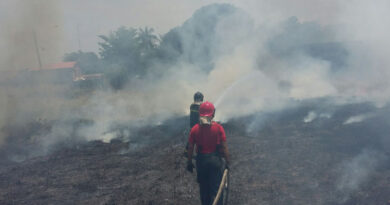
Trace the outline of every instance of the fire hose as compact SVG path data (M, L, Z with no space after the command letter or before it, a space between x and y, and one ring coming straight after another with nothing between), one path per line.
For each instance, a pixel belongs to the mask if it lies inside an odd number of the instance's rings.
M222 197L223 203L221 204L226 205L227 205L228 198L229 184L229 173L228 169L225 169L223 175L218 191L216 196L212 205L216 205L220 199L221 195L224 197Z

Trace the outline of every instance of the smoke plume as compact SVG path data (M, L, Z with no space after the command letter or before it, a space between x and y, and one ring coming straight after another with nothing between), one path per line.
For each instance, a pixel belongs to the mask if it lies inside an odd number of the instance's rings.
M3 28L0 32L1 50L5 51L0 60L0 66L1 70L13 71L30 68L35 68L39 67L38 53L40 53L41 63L44 65L56 62L60 60L62 56L63 36L61 28L62 22L61 6L58 2L45 0L21 1L22 0L12 1L7 0L2 3L4 6L2 10L3 14L2 22L1 23Z
M355 123L361 122L373 116L372 114L362 114L360 115L352 116L346 120L343 124L345 125Z
M366 182L370 178L372 174L384 158L383 155L371 150L362 150L364 151L352 159L340 165L340 177L337 181L337 190L341 193L342 197L341 201L344 202L347 200L350 194L359 189L360 185Z
M0 58L0 82L2 82L2 86L0 90L0 129L0 143L5 140L4 126L9 125L22 124L33 118L38 118L39 116L31 116L39 113L41 111L45 113L47 101L43 103L36 99L40 98L35 91L39 89L47 95L55 89L43 86L36 88L29 88L23 87L25 80L22 76L24 71L29 68L39 68L40 65L39 60L43 65L59 61L62 55L62 45L63 43L61 25L61 12L59 3L55 1L40 0L26 1L19 0L15 1L5 0L0 3L1 7L0 11L1 15L0 21L2 29L0 31L0 51L2 51ZM14 78L19 78L18 82L11 86L4 86L4 82ZM56 102L52 102L54 106Z

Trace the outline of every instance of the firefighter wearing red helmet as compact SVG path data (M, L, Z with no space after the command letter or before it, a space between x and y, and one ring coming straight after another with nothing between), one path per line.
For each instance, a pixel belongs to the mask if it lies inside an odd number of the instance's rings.
M196 163L197 179L200 189L200 194L202 205L211 205L217 193L223 174L223 162L221 157L225 158L227 169L229 166L229 156L226 141L226 137L224 129L221 125L213 121L212 120L215 114L215 108L213 104L207 101L200 105L199 111L200 121L191 130L188 142L189 142L187 171L193 172L194 166L192 162L192 158L195 144L197 149ZM218 204L222 204L222 200L219 200Z

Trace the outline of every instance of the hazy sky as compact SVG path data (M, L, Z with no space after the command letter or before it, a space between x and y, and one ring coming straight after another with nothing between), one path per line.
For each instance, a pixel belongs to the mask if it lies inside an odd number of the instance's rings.
M180 25L198 9L203 6L214 3L229 3L245 10L253 17L258 24L268 24L272 25L291 16L296 16L301 21L315 21L324 25L350 23L347 21L358 22L355 18L367 19L365 13L371 14L381 10L387 11L388 2L379 0L374 4L361 3L365 1L354 0L346 2L339 0L293 0L275 0L271 1L263 0L145 0L21 0L0 0L0 51L3 53L0 58L0 67L25 67L25 65L38 64L34 62L35 54L32 31L33 29L37 34L37 40L40 45L44 63L49 63L60 60L64 53L78 50L79 48L84 51L98 51L98 35L105 35L121 26L133 27L137 28L146 26L154 28L157 34L164 34L172 28ZM17 59L21 52L28 52L22 55L30 58ZM369 32L360 32L365 35ZM349 10L353 12L348 14Z
M110 30L114 30L121 26L136 27L136 28L146 26L154 28L157 33L161 34L166 32L170 29L181 24L186 19L190 17L195 10L207 3L203 1L183 0L162 1L154 0L133 0L129 1L123 0L108 1L102 0L87 0L83 1L73 0L68 1L62 1L62 5L64 26L66 33L67 41L71 42L70 50L78 49L78 36L80 37L81 47L82 50L97 50L97 42L99 34L107 34Z
M62 6L64 26L66 33L69 49L73 50L78 49L78 36L80 36L81 46L82 50L97 50L96 40L98 34L105 34L121 26L140 27L146 26L154 28L157 33L162 34L166 33L170 29L181 24L192 15L194 11L205 5L213 3L230 3L244 9L248 12L260 23L264 21L276 21L289 16L297 16L304 20L314 20L326 23L331 22L337 15L339 5L335 0L314 2L307 0L288 1L284 0L269 1L249 0L230 0L226 1L218 0L137 0L116 0L112 1L102 0L67 0L62 2ZM77 31L78 26L79 32Z
M282 0L267 1L263 0L164 0L82 0L0 0L0 23L2 28L11 29L7 24L13 24L15 19L22 17L27 18L23 14L26 8L30 6L36 2L44 9L54 10L57 16L53 17L57 22L52 27L52 29L58 29L63 34L64 42L64 50L68 51L77 50L79 47L78 39L80 39L80 45L82 50L97 50L97 35L106 34L111 30L116 30L119 26L142 27L146 26L154 28L157 33L162 34L166 33L170 29L181 24L192 15L194 11L205 5L213 3L230 3L244 9L248 12L260 23L264 21L276 21L289 16L296 16L303 20L315 20L323 23L332 22L332 19L336 18L340 4L334 0L322 1L298 0L294 1ZM49 1L52 7L43 7ZM4 41L4 37L0 40Z

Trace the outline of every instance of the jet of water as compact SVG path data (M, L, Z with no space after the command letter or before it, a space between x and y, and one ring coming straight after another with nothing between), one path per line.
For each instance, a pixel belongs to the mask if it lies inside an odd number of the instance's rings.
M216 108L219 107L222 102L227 95L235 88L241 84L248 81L249 80L258 76L259 72L260 71L254 71L240 78L234 82L222 92L222 93L217 99L214 105L215 105Z

